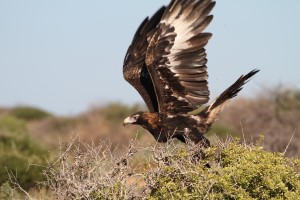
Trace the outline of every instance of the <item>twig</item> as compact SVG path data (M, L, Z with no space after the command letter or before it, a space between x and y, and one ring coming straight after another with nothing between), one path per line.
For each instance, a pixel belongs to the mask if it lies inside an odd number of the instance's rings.
M58 162L68 153L78 137L78 135L76 135L71 142L68 147L64 152L64 153L60 155L60 156L55 162L51 164L51 168L53 166Z
M6 170L8 174L10 182L14 185L28 197L29 199L33 200L35 199L31 197L28 192L23 189L20 185L18 181L16 176L10 171L8 171L7 167Z
M296 130L295 129L285 149L283 153L283 155L285 155L292 140L295 134Z

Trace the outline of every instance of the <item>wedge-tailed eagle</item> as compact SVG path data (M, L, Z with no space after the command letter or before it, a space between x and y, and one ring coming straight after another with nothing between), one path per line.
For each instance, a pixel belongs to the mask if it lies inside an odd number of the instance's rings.
M196 143L200 142L205 146L209 146L209 142L203 135L207 132L218 115L229 100L237 95L249 78L256 74L260 70L254 70L245 75L241 76L237 81L228 88L212 103L197 114L191 114L190 112L209 102L208 76L206 63L207 61L205 47L212 35L211 33L203 32L205 28L209 25L213 18L210 12L216 4L213 0L172 0L168 6L160 8L151 18L146 18L141 24L136 32L125 56L123 70L124 77L140 94L144 100L150 112L137 112L124 120L124 125L129 124L137 124L148 130L158 142L166 142L172 138L176 138L185 143L187 138Z

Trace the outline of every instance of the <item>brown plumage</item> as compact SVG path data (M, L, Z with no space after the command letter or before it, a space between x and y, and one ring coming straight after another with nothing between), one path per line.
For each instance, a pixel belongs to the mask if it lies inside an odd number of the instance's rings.
M211 125L222 110L225 104L239 92L248 79L260 70L253 70L246 75L241 77L232 85L227 89L210 105L203 109L200 113L193 115L188 113L209 102L208 76L206 63L207 63L205 47L212 35L211 33L203 32L212 20L213 16L209 14L215 5L214 0L172 0L168 6L160 9L150 18L146 18L140 25L126 54L123 69L124 78L138 91L144 100L150 112L138 112L129 117L124 120L124 124L135 124L140 125L151 133L158 142L165 142L172 138L176 138L185 143L187 138L196 143L202 142L204 146L209 146L209 141L203 136L209 129Z

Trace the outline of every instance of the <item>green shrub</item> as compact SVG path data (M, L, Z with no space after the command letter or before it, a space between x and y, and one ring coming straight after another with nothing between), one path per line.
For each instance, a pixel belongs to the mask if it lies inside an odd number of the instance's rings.
M161 163L158 168L146 174L146 181L150 190L147 199L219 199L297 199L300 195L300 176L299 171L300 169L299 160L295 161L284 157L283 154L266 152L262 148L258 146L239 144L235 141L217 150L217 148L212 148L205 150L207 158L198 162L193 162L191 155L185 150L181 149L175 155L168 157L168 163ZM211 167L206 167L208 162Z
M38 108L27 106L22 106L14 108L8 113L13 116L27 121L34 120L38 120L43 119L47 117L51 116L50 113L47 112Z
M280 92L276 95L275 96L274 102L275 110L276 117L280 123L291 126L293 128L297 127L298 123L300 119L300 111L299 113L300 107L300 91L298 90L293 90L287 89L285 90Z
M298 111L300 108L300 92L299 90L291 89L288 89L284 90L275 95L275 102L276 108L278 112L283 111L288 111L297 109Z
M31 138L29 134L25 124L22 120L10 116L0 117L0 185L8 181L8 172L11 172L17 176L17 180L23 188L27 190L34 186L38 180L40 181L44 178L41 174L43 168L36 165L46 165L45 155L47 157L47 152L37 143ZM29 164L34 164L30 166Z
M0 117L0 133L4 133L9 132L17 135L20 134L27 133L28 131L26 125L26 123L22 120L15 118L17 117L7 116L2 116L4 117Z

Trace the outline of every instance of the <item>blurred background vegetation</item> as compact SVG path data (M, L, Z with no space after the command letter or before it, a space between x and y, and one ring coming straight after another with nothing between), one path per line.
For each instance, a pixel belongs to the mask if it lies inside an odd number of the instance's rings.
M47 166L47 162L55 159L59 149L59 145L69 141L78 134L81 141L95 144L102 139L109 139L116 153L124 152L128 145L130 139L137 138L140 144L156 143L150 134L141 128L136 126L129 126L123 127L122 122L124 118L137 111L146 110L146 106L137 104L130 106L119 103L111 103L104 106L91 108L85 112L75 116L57 116L41 109L28 106L19 106L11 108L0 108L0 195L6 194L10 196L9 179L8 172L15 174L18 181L23 188L28 191L38 182L43 180L42 170ZM221 115L210 131L207 135L213 141L215 136L223 138L230 136L241 138L241 141L255 141L262 135L265 137L263 146L265 150L273 152L285 152L286 157L300 157L300 90L296 89L284 89L277 87L266 92L254 94L252 98L245 98L239 97L233 100Z

